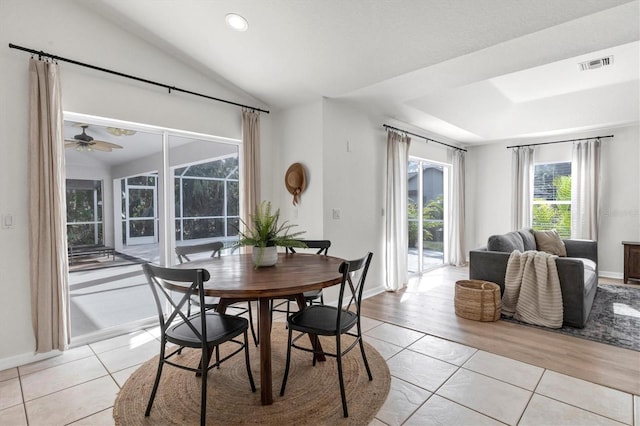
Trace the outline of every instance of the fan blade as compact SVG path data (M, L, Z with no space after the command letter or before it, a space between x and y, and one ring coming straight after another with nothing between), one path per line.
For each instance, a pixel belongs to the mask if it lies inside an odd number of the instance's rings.
M101 144L93 144L88 147L92 150L106 152L112 152L112 151L111 147L105 146Z
M111 149L122 149L123 147L117 144L104 141L97 140L93 140L95 141L92 141L92 146L101 145L104 147L107 147Z
M65 140L65 148L75 147L77 145L75 141L73 141Z

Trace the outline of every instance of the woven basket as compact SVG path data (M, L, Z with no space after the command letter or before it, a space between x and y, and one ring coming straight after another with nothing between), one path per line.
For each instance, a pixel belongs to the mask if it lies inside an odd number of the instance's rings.
M456 282L455 289L455 297L454 302L456 315L467 319L479 321L496 321L500 319L501 307L501 294L499 285L491 282L479 280L462 280Z

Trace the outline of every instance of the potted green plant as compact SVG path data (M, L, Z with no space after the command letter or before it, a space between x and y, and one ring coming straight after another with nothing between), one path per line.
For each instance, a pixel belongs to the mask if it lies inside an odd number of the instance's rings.
M297 225L290 224L286 221L279 223L280 210L272 211L271 203L267 201L262 201L255 214L250 215L250 225L241 220L241 222L244 226L244 232L239 229L239 239L235 245L236 247L245 246L253 246L253 259L256 267L263 266L271 266L276 264L277 260L277 246L286 247L295 247L306 248L305 244L296 238L306 232L304 231L289 233L291 229Z

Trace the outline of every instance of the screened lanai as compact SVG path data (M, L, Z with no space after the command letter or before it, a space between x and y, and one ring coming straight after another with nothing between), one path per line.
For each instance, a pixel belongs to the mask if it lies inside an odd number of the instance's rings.
M148 261L175 265L174 247L181 245L221 240L228 246L236 239L239 220L239 180L238 141L219 138L71 114L65 117L67 208L67 238L69 249L70 298L72 339L90 339L94 336L115 333L152 320L155 308L139 263ZM75 136L84 132L96 141L107 142L105 146L78 143Z

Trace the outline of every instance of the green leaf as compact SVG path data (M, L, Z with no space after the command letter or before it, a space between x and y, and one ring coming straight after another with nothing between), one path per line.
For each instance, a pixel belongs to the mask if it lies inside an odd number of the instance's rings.
M305 244L297 239L299 236L305 233L305 231L301 231L290 233L291 229L298 225L289 224L287 220L279 225L280 210L278 209L272 213L272 207L270 202L266 201L262 201L255 214L250 216L250 226L240 219L245 231L239 230L239 240L233 247L248 246L266 247L270 246L293 247L306 248Z

